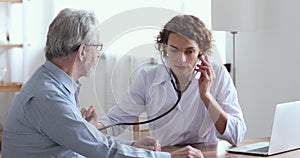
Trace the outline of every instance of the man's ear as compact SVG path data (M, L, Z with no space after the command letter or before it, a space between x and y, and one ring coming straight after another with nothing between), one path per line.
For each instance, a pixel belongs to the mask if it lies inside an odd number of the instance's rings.
M78 57L81 62L86 54L86 48L87 48L85 44L81 44L79 48L78 47L78 51L77 54L78 52Z

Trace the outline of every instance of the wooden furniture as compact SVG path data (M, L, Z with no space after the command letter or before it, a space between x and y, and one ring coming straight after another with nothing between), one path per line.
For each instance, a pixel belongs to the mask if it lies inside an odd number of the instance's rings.
M7 48L5 49L14 48L23 48L23 43L10 43L9 39L9 36L8 38L7 36L8 40L9 43L4 43L6 44L0 43L0 48ZM20 0L0 0L0 2L6 2L17 3L21 3L24 1ZM5 19L5 20L10 22L10 19ZM16 17L7 17L10 18L18 18ZM10 12L10 8L8 8L9 12ZM10 14L11 13L6 13L6 14ZM26 42L24 41L23 41L24 43ZM2 11L1 13L3 14ZM24 5L23 6L24 8Z
M25 49L28 45L26 42L26 38L24 38L24 35L26 32L24 28L25 28L25 22L24 15L20 15L22 18L23 16L23 43L11 43L9 35L10 32L8 30L10 30L10 28L7 28L7 37L7 43L0 43L0 48L2 49L19 48L23 48L24 52L25 50ZM8 4L7 7L8 7L6 12L3 10L0 11L0 14L6 14L7 16L4 20L6 21L8 26L0 26L3 27L8 27L10 24L11 26L10 22L11 18L15 18L19 20L20 20L20 17L11 17L11 3L22 3L23 5L23 14L25 13L24 8L25 10L25 3L23 3L23 0L0 0L0 2L6 3ZM15 92L19 91L22 85L21 83L9 82L4 82L0 81L0 93L3 92ZM1 144L2 134L2 130L0 130L0 146ZM0 147L0 152L1 150L1 145Z
M0 82L0 93L3 92L16 92L20 90L22 86L22 83L15 83L17 82L10 83L12 82L8 83L4 82ZM0 129L0 150L1 152L1 147L2 133L2 129Z
M147 128L145 129L141 127L143 126L139 125L133 125L133 138L136 142L137 141L145 137L150 136L150 130ZM138 117L136 121L137 122L141 121L139 117Z
M133 138L136 142L137 141L141 139L150 135L149 130L150 129L140 129L140 126L138 125L134 125L133 128Z
M22 2L22 0L0 0L0 2Z
M247 158L262 157L264 156L259 156L240 154L230 153L226 152L226 149L232 148L232 147L227 141L221 140L222 141L211 143L196 144L190 145L196 148L201 150L203 153L205 158ZM275 158L288 158L299 157L300 155L300 149L296 150L294 150L278 154L272 156L268 156L268 157ZM270 139L266 138L256 138L254 139L248 139L243 141L239 146L258 142L263 141L267 141ZM162 151L169 152L171 152L180 148L184 146L168 146L166 147L162 147Z
M4 82L0 82L0 93L3 92L16 92L20 90L22 86L22 83L13 82L11 83L12 82L8 83ZM1 147L2 133L2 129L0 129L0 150L1 152Z
M4 20L6 25L0 26L3 27L3 31L6 31L6 40L4 43L0 43L0 49L7 51L6 53L10 53L10 49L13 48L22 48L23 50L23 55L27 54L26 53L27 47L30 46L27 42L27 38L26 23L26 5L27 1L25 0L0 0L1 5L2 3L6 3L7 5L5 10L1 10L0 13L6 15L4 19L1 20ZM19 43L20 42L16 42L13 40L17 38L15 37L10 37L12 33L11 29L12 27L11 26L15 24L10 20L13 19L20 21L21 20L23 24L22 27L22 34L19 36L22 37L22 41ZM1 84L0 88L0 92L6 92L17 91L19 84L13 85L16 83L7 83L7 85L3 86ZM18 14L17 16L13 15L12 14L12 5L22 5L22 14ZM23 57L23 78L19 79L22 80L24 79L26 73L25 68L25 60Z
M17 47L22 48L23 46L23 44L0 44L0 48L4 48L8 49L9 48L13 48Z
M1 152L1 140L2 140L2 133L4 131L0 130L0 152ZM1 158L1 155L0 155L0 158ZM1 153L0 154L1 154Z
M2 82L4 83L0 83L0 92L16 92L20 90L22 86L22 83L14 82L10 82L6 83L8 82Z

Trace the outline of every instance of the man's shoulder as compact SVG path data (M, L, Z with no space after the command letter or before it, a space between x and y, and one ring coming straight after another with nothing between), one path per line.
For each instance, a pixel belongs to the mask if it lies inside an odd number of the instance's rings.
M42 67L36 70L36 71L31 77L23 86L21 92L22 93L28 94L36 96L43 96L49 93L54 93L54 92L58 93L62 90L62 84L58 81L46 70Z

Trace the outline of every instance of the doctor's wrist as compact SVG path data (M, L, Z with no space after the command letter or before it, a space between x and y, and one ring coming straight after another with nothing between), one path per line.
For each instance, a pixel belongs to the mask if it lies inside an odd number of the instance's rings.
M95 123L94 125L98 130L104 127L105 127L102 123L98 122L99 123ZM101 132L107 134L107 130L106 129L102 129L104 130L101 130Z

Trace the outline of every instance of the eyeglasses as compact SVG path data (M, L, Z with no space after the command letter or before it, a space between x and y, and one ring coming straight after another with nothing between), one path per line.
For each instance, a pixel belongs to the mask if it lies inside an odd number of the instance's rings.
M96 47L97 51L100 51L98 52L102 51L103 45L102 43L98 44L86 44L86 46Z
M185 54L187 56L193 56L197 54L199 52L194 48L189 48L183 51L181 51L175 47L165 44L164 44L162 49L168 53L168 55L175 56L182 55L180 54Z

